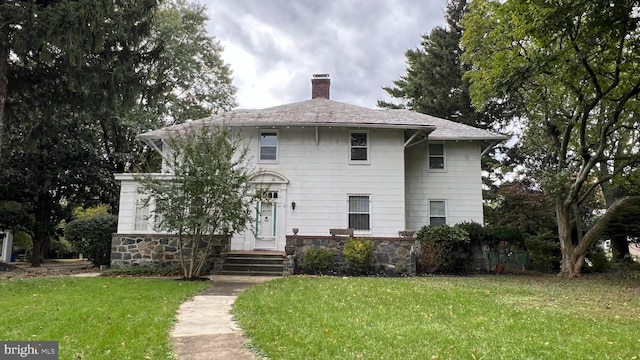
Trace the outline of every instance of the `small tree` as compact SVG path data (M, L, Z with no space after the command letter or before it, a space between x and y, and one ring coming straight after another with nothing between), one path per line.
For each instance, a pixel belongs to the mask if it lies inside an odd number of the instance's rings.
M146 193L150 195L147 201L154 203L156 215L161 215L160 228L177 235L182 272L185 278L194 278L198 277L211 251L212 245L212 238L218 235L225 236L244 230L251 219L251 210L254 203L262 194L250 185L251 172L247 165L247 146L241 144L238 138L232 140L230 130L224 126L209 127L203 126L198 130L172 134L168 140L173 154L165 161L172 174L162 177L146 174L135 177L143 186Z

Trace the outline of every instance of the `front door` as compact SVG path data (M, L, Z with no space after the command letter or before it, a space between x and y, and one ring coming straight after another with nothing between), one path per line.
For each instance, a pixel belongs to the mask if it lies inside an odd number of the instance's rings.
M256 234L255 238L254 249L267 249L272 250L277 249L277 240L278 196L278 191L269 191L267 194L267 199L257 203L256 210Z

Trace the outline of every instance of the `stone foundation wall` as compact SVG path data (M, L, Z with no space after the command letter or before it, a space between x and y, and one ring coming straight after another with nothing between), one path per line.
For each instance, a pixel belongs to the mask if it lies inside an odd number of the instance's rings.
M374 267L373 271L378 274L389 275L405 275L412 276L416 275L416 266L414 250L415 246L415 238L371 237L357 237L372 241L374 253ZM353 238L346 236L309 236L287 235L286 240L287 246L295 245L295 251L294 256L289 257L290 264L289 267L291 272L299 273L303 271L302 265L305 251L310 247L324 247L334 252L331 269L337 272L344 272L348 270L343 253L344 246L348 240Z
M111 259L111 268L119 268L144 265L167 266L178 264L180 260L180 256L178 248L178 237L173 234L112 234ZM209 267L215 272L223 263L223 255L227 253L230 249L230 239L227 237L220 236L211 238L213 245L212 254L209 261ZM190 246L182 250L189 256L191 252ZM203 240L202 247L206 246Z

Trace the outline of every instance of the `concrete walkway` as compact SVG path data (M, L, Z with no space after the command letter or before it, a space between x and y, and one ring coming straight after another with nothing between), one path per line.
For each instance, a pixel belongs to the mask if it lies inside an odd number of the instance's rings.
M171 333L171 337L173 344L173 350L179 360L214 360L218 359L233 360L255 360L254 355L243 346L245 342L241 330L233 320L230 311L238 293L251 285L275 279L271 277L227 276L211 276L213 282L212 287L180 306L177 316L177 322Z

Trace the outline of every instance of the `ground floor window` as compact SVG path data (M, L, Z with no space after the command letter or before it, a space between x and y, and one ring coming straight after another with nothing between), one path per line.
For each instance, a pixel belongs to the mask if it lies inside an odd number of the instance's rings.
M430 218L429 223L432 226L441 226L446 224L446 201L442 200L429 200L429 214Z
M348 198L348 227L353 229L357 231L368 231L371 229L370 218L370 200L369 195L350 195Z

